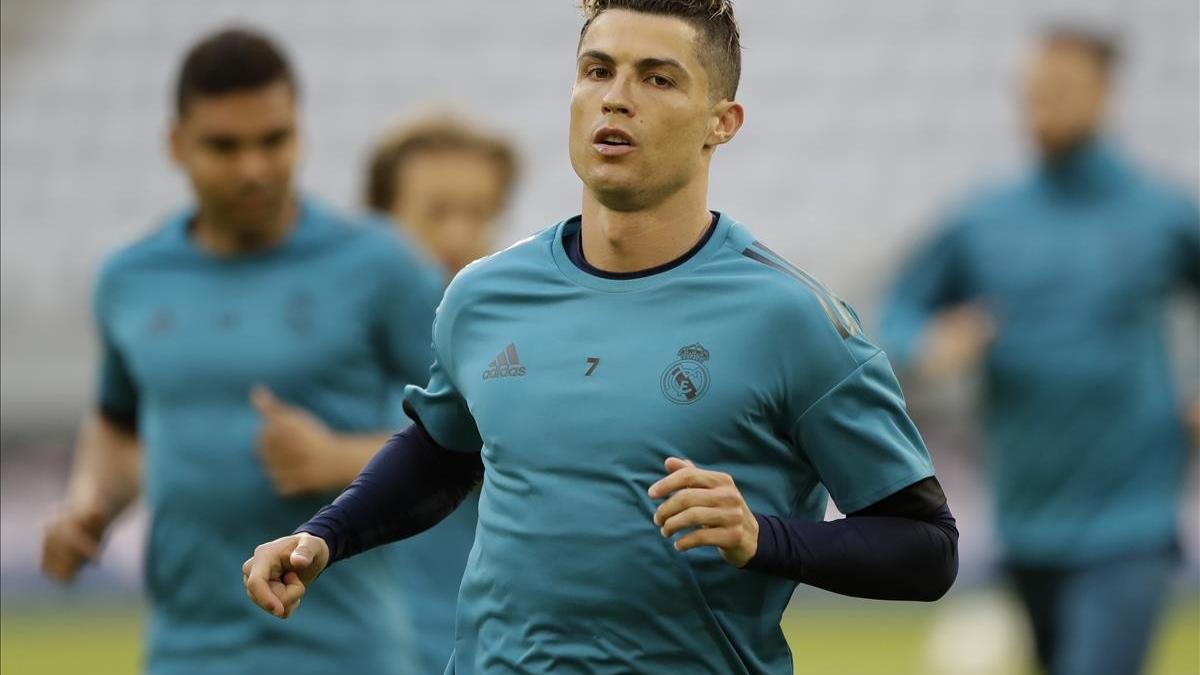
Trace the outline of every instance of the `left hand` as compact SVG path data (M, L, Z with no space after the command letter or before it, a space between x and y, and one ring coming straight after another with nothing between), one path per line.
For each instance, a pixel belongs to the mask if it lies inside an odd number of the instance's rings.
M262 417L262 425L259 437L259 454L267 474L280 496L291 496L306 493L332 490L345 486L340 484L338 475L331 463L337 450L335 436L325 425L307 411L288 405L277 399L268 388L260 386L252 390L251 401Z
M729 474L697 468L691 461L670 456L664 464L669 475L650 486L649 495L655 499L666 499L655 512L654 523L661 528L662 536L667 537L687 528L696 528L675 542L676 550L683 551L702 546L715 546L726 563L741 568L756 554L759 529L758 522Z

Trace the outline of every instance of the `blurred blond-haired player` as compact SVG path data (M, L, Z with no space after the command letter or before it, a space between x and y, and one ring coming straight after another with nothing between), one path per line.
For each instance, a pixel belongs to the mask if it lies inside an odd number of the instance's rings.
M468 263L492 252L498 225L510 197L517 173L516 151L509 142L458 113L441 110L414 117L384 133L374 147L366 169L365 205L382 217L442 269L447 282ZM453 648L456 598L476 529L479 493L475 490L454 513L429 531L393 545L396 560L401 569L402 602L407 605L413 631L408 643L414 645L421 673L441 672ZM397 400L397 419L406 421Z
M426 114L403 123L383 135L376 145L370 158L366 180L365 201L370 209L391 217L402 232L446 269L449 278L467 264L491 252L498 222L510 197L517 173L516 152L509 142L456 113L441 111Z

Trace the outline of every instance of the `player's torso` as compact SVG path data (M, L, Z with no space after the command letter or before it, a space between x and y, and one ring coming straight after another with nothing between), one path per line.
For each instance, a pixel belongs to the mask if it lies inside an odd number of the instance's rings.
M572 655L587 663L665 671L685 665L704 673L705 663L721 663L715 672L739 672L728 639L751 625L762 631L755 646L776 648L777 619L792 587L790 582L735 570L721 561L713 549L677 553L651 521L656 504L645 491L664 475L663 460L672 455L732 474L752 509L770 513L807 512L821 500L812 470L784 440L778 421L779 374L761 348L761 336L772 327L756 308L755 289L727 277L691 274L636 293L599 293L547 275L530 293L497 293L464 310L455 327L453 375L467 401L483 441L486 472L480 507L480 531L464 585L458 633L477 632L471 641L491 645L500 660L515 653L504 648L514 640L538 646L526 654L555 654L564 672L571 672ZM545 663L497 660L496 664L538 673Z
M1066 196L1032 188L1011 196L1007 203L980 211L966 230L964 264L971 293L995 319L997 332L985 361L989 459L1001 528L1010 555L1029 555L1038 561L1108 554L1140 539L1162 540L1161 531L1169 528L1171 495L1177 490L1177 466L1183 453L1165 350L1164 307L1178 276L1169 209L1150 192L1132 183L1101 194Z
M512 303L488 302L486 321L460 319L456 335L455 376L478 424L489 472L523 481L537 479L539 491L570 490L584 484L648 506L644 491L663 475L663 460L672 455L746 476L747 483L763 483L760 498L789 504L787 472L800 466L780 442L774 386L778 378L757 339L769 327L761 323L745 296L704 287L705 281L684 279L644 293L596 295L563 285L559 297L513 298ZM768 459L776 469L758 475Z
M129 259L118 271L106 322L138 390L139 432L145 454L145 493L151 514L145 573L154 611L149 641L151 663L165 672L192 672L213 652L228 655L231 668L279 668L300 672L325 672L342 667L373 672L404 672L404 656L394 651L401 612L391 591L395 569L382 552L369 552L330 570L306 600L305 614L284 625L247 604L235 570L257 544L287 533L331 499L331 494L280 498L265 475L257 441L261 420L248 399L253 386L266 385L284 402L306 409L337 430L384 429L395 387L378 352L377 264L349 239L333 236L335 225L309 222L292 243L261 255L222 261L200 255L176 238ZM321 657L283 647L302 643L321 653Z
M255 385L266 385L283 401L310 410L336 428L373 428L386 408L386 380L372 344L369 287L354 275L353 264L334 253L309 257L275 257L225 264L191 258L176 265L130 271L110 323L138 388L142 438L151 457L150 490L163 478L179 489L178 481L208 482L212 477L230 491L267 489L254 450L259 417L250 404L249 393Z
M1059 335L1066 341L1098 332L1125 331L1145 324L1160 308L1175 279L1172 245L1164 219L1170 214L1136 190L1128 189L1095 200L1054 198L1038 193L1017 196L1004 208L990 209L968 227L966 241L966 266L971 290L994 311L1002 329L1010 324L1016 330Z

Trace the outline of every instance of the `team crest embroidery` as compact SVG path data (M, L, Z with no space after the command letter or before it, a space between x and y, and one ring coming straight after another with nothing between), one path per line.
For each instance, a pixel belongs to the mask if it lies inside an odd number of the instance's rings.
M711 358L709 353L699 342L682 348L678 352L679 359L668 366L661 376L661 386L663 395L671 402L682 405L691 404L703 397L709 388L710 376L704 362Z

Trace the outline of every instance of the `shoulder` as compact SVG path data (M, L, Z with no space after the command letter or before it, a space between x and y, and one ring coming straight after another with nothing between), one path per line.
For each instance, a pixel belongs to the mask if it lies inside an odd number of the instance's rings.
M155 271L173 269L187 252L182 244L187 215L181 212L167 218L142 237L109 252L102 261L96 277L95 288L95 299L102 302L110 300L127 281Z
M1139 191L1146 201L1158 208L1166 216L1166 220L1172 225L1179 226L1196 227L1200 214L1195 197L1184 188L1170 181L1144 174L1138 182Z
M488 295L526 292L533 286L549 278L549 273L554 265L550 248L554 241L557 225L543 230L520 240L500 251L470 263L457 274L446 289L443 305L448 312L458 311Z
M306 200L304 208L313 210L312 216L318 223L320 235L317 239L319 247L326 250L335 248L351 259L354 266L392 285L427 287L433 285L440 292L443 276L442 268L431 260L394 229L390 221L383 217L370 214L352 215L342 213L313 200Z
M1037 188L1035 175L1030 171L1023 175L990 180L975 186L950 203L943 211L941 221L943 225L942 232L949 234L960 233L971 228L993 222L1003 223L1006 215L1010 213L1014 205L1026 203Z
M736 275L750 292L756 317L763 323L766 339L779 342L777 349L785 351L801 351L800 357L812 363L820 363L843 375L880 351L865 338L858 316L835 292L810 273L781 255L739 223L735 223L726 242L725 260L728 264L737 266Z

